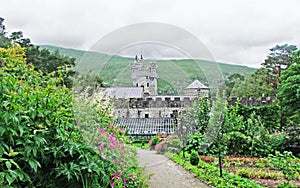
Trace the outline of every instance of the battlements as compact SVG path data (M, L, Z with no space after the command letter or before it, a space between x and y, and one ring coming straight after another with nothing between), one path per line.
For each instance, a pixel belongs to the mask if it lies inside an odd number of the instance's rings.
M191 105L197 98L197 96L149 96L147 97L141 98L119 99L116 103L116 107L119 108L186 108L186 107ZM238 103L238 102L243 105L250 106L259 106L271 104L275 103L276 101L275 97L259 97L261 98L251 97L250 98L244 97L239 98L237 97L231 97L226 99L229 105L234 105ZM211 101L215 101L217 99L215 98L210 98Z

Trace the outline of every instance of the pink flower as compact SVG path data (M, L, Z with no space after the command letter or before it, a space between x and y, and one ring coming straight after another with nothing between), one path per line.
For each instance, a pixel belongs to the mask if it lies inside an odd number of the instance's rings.
M113 176L114 178L118 177L118 174L114 173Z
M86 134L87 137L91 136L89 135L91 134Z
M126 183L126 179L124 177L123 182L125 185Z
M125 147L123 145L119 148L123 151L125 151Z
M113 187L115 186L115 185L113 181L111 183L112 188Z
M118 170L118 173L121 174L122 174L122 170Z
M130 178L134 179L136 177L132 174L130 174Z
M114 145L112 144L110 144L110 149L114 149Z
M105 148L101 145L99 145L100 152L101 151Z
M107 132L103 129L105 128L99 128L101 134L103 134Z

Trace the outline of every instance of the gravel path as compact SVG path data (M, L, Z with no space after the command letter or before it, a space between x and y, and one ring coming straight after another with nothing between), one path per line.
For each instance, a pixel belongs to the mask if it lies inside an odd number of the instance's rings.
M145 150L141 149L137 149L138 158L140 165L145 167L145 175L150 174L154 174L148 182L151 188L210 188L206 184L202 183L199 179L196 178L190 173L175 163L165 156L158 154L154 151Z

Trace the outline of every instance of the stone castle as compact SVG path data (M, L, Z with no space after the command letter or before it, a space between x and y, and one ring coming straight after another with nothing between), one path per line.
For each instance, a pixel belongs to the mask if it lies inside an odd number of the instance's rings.
M156 62L150 62L149 67L145 64L142 55L139 59L136 55L135 61L131 65L131 71L132 87L119 87L107 88L104 92L104 97L111 97L115 99L115 109L114 113L117 118L172 118L177 117L180 113L184 112L187 106L190 106L194 99L196 99L199 95L208 97L209 93L209 88L203 84L198 80L196 80L184 89L184 95L180 96L160 96L157 91L158 67Z
M136 55L134 62L131 65L131 71L132 87L116 87L106 88L103 93L104 98L108 97L114 99L114 114L117 119L115 125L124 127L132 136L137 137L143 136L143 137L148 138L153 135L159 134L175 134L178 125L177 118L180 114L185 112L186 108L191 105L194 100L200 95L208 97L209 93L209 88L201 83L198 79L185 88L183 96L162 96L158 95L158 67L156 62L151 62L147 67L141 54L139 59Z
M136 55L135 61L131 65L131 71L132 87L116 87L106 88L103 92L104 98L108 97L114 99L114 114L117 119L116 125L121 126L128 130L130 135L137 136L142 136L148 138L153 135L159 134L174 134L180 125L178 125L177 119L180 119L180 114L185 113L186 109L200 96L208 97L210 89L198 80L194 81L184 89L184 95L176 96L160 96L157 91L158 87L158 67L156 62L151 62L147 67L141 55L139 59ZM241 98L240 100L236 98L227 99L228 103L232 105L239 101L242 104L250 106L258 106L272 103L276 100L268 97L258 98Z

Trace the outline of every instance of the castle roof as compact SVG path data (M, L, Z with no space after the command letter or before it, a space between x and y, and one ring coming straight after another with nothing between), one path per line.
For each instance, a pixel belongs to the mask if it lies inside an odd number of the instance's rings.
M106 88L103 93L104 98L107 98L105 97L120 99L120 98L124 99L133 98L142 98L143 96L143 88L141 87L114 87L110 88Z
M186 89L210 89L208 87L203 84L197 79L196 80L185 88Z
M134 135L155 135L159 133L164 134L174 134L175 132L175 119L173 118L118 118L116 123L115 124L116 126L120 126L127 130L129 134Z

